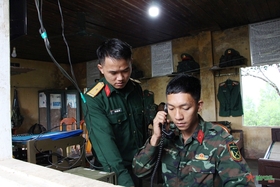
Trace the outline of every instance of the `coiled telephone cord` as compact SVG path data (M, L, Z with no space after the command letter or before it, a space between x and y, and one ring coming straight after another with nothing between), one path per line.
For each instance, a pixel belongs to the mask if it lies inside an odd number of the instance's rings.
M162 152L163 146L163 142L166 136L165 133L162 133L162 134L159 147L159 151L158 156L155 167L154 168L151 178L151 187L153 187L153 183L155 174L157 171L158 166L160 162Z

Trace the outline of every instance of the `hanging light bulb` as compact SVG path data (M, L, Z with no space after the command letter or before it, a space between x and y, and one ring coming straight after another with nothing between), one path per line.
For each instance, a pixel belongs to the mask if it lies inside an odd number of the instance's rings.
M154 5L150 7L148 11L149 11L149 15L152 17L157 17L159 14L159 10L158 6Z
M17 56L16 51L16 47L13 47L12 54L10 55L14 58Z

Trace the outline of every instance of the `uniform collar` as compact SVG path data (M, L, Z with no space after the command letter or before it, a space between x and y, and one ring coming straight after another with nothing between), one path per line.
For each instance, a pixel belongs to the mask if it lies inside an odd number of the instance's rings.
M205 122L199 114L198 115L199 119L199 123L192 136L193 138L193 139L197 140L201 145L204 139L205 127Z
M110 83L109 84L105 78L102 78L100 81L104 82L105 86L104 90L105 92L107 97L109 97L115 92L119 94L124 94L126 96L131 92L132 92L134 88L134 84L130 79L124 88L122 89L118 89L114 88Z
M186 142L186 144L188 144L194 140L196 140L200 142L201 144L204 138L205 126L205 122L199 114L198 113L199 123L196 128L194 132L191 137L193 138L189 138ZM182 141L183 143L183 138L181 132L180 134L180 138Z

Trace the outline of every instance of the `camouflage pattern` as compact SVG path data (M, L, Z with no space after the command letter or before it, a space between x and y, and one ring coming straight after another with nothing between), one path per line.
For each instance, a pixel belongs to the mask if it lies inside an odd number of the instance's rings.
M164 182L164 186L169 187L174 186L178 187L199 186L207 187L216 186L214 187L223 186L229 187L244 186L255 186L252 174L245 160L241 155L239 149L236 149L236 145L233 141L233 137L220 127L209 122L204 122L201 118L198 126L192 136L188 139L184 145L181 134L179 133L172 139L164 139L161 159L162 165L162 175ZM158 157L159 146L151 146L148 139L144 146L139 151L135 156L133 160L133 171L138 177L142 177L152 172ZM202 136L198 135L201 130ZM198 142L202 139L201 143Z

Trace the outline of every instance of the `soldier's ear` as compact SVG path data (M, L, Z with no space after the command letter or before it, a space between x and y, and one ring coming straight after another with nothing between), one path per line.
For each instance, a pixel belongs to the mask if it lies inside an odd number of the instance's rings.
M198 112L201 112L202 111L203 103L205 103L201 100L199 100L198 103Z
M97 66L99 70L103 75L104 73L103 66L100 64L97 65Z

